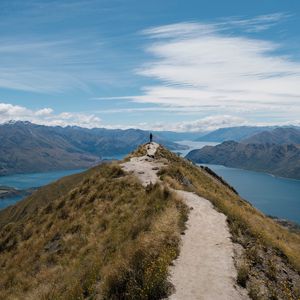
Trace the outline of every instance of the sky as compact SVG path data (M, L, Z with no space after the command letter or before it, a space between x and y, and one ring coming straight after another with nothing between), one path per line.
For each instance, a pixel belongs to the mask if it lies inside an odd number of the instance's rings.
M12 120L23 120L49 125L118 128L136 128L156 130L191 131L208 131L223 127L246 125L300 125L300 0L209 0L154 0L150 1L134 0L26 0L0 0L0 123Z

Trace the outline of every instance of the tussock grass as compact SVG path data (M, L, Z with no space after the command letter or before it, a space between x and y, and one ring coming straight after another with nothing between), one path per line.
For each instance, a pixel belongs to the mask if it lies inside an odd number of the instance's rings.
M134 299L160 299L167 296L170 287L167 278L167 269L172 260L178 255L178 245L187 215L187 207L169 190L159 185L155 185L145 190L134 177L125 174L118 164L104 164L81 174L65 178L40 190L22 203L0 215L1 224L0 233L0 299Z
M128 161L133 157L139 157L143 156L147 154L147 150L146 147L147 143L145 144L140 145L137 149L125 157L124 161Z

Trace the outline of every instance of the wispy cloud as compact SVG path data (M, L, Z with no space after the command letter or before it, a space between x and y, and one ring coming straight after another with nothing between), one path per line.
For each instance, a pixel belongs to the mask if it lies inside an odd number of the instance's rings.
M116 54L113 50L109 51L106 47L109 47L106 42L96 35L92 33L82 35L85 37L77 37L67 38L62 36L55 39L49 37L44 39L38 38L25 39L19 38L0 38L0 88L4 88L17 90L52 94L70 91L84 91L88 93L95 88L110 87L122 84L124 77L120 69L118 73L114 69L114 59Z
M253 18L232 17L228 18L224 18L218 21L212 23L190 22L184 22L172 24L156 27L149 28L141 31L141 34L153 38L169 38L173 39L177 37L180 39L185 38L195 37L199 37L199 35L206 35L215 33L226 32L239 29L248 32L258 32L266 30L276 25L280 22L290 17L292 15L285 13L276 13L272 14L261 15Z
M251 115L267 110L283 117L294 117L300 113L300 63L286 56L279 55L277 51L281 49L281 45L267 40L251 38L244 32L265 30L288 16L284 14L263 15L252 19L240 19L234 18L214 23L180 23L157 27L144 30L143 34L150 38L150 43L145 49L153 58L136 71L142 76L146 76L160 82L160 84L144 86L142 95L132 98L137 102L183 107L196 107L211 108L222 114L247 112ZM239 29L238 33L233 34L233 29Z
M101 44L94 42L93 46L89 49L80 46L80 43L84 43L84 40L60 40L48 41L34 40L20 41L14 40L0 39L0 87L5 88L29 91L38 92L60 92L70 89L74 90L79 89L84 89L88 90L91 85L101 82L109 81L109 74L104 75L96 66L97 59L101 50Z
M247 32L258 32L266 30L276 25L278 25L279 22L283 21L291 16L290 14L284 13L273 13L275 14L270 14L262 15L252 18L248 19L244 19L240 17L230 18L225 19L225 21L218 24L220 29L222 25L224 29L228 29L231 27L239 27L241 28Z

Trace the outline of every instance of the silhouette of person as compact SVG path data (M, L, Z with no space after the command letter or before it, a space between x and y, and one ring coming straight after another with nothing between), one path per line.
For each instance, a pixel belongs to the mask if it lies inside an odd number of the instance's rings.
M152 143L153 137L152 133L150 133L150 143Z

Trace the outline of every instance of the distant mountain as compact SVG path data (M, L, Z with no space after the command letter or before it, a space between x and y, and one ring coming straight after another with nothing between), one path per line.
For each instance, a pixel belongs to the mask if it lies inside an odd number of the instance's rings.
M245 126L241 126L239 127L238 127L221 128L211 132L196 139L198 141L219 142L227 141L229 140L240 141L260 132L271 130L275 128L276 127L257 127Z
M11 123L0 125L0 175L4 175L16 173L39 172L63 169L70 169L85 168L97 163L100 161L100 157L87 152L77 147L62 135L53 127L40 126L25 122Z
M4 175L16 173L38 172L67 169L87 168L100 162L102 156L111 156L129 153L139 145L148 141L148 132L136 129L120 130L98 129L89 129L78 127L52 127L33 124L29 122L19 122L11 122L0 125L0 175ZM156 135L154 137L156 141L164 145L170 149L181 149L183 146L168 141Z
M242 140L241 142L247 144L258 144L256 143L263 144L267 143L270 144L300 144L300 129L295 127L283 127L279 128L276 128L270 131L264 131L260 133L254 135L248 138Z
M207 146L201 149L190 151L186 157L196 163L220 164L220 165L270 173L279 176L300 179L300 146L293 144L287 145L265 144L252 144L238 143L234 141L227 141L215 146Z

